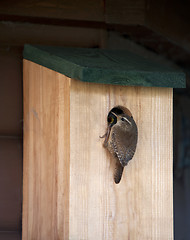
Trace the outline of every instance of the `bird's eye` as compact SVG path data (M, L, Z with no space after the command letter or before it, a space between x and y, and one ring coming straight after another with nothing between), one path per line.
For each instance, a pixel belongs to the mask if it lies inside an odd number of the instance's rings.
M109 114L107 118L107 119L109 126L112 126L117 123L117 118L113 113L109 113Z
M114 118L110 117L109 116L108 121L109 123L113 123L114 122Z
M122 116L121 121L125 121L127 123L131 125L131 121L126 118L127 117L123 117Z

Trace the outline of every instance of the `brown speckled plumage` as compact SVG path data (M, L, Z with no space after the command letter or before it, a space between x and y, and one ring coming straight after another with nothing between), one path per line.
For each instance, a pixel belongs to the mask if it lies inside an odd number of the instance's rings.
M116 170L114 176L115 183L119 183L121 179L123 171L123 169L133 157L136 149L138 134L137 127L135 122L130 111L126 108L121 106L117 106L112 109L111 110L108 115L108 129L106 133L103 137L105 137L104 145L114 157L116 160Z

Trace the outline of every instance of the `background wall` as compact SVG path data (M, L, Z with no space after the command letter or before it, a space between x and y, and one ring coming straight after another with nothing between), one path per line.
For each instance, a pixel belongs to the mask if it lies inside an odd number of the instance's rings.
M0 118L0 214L0 239L20 239L21 224L22 196L22 122L23 124L22 117L22 49L13 47L0 47L0 110L1 111Z
M187 90L174 90L174 202L175 224L175 240L190 240L190 190L190 97L189 82L190 60L190 37L189 33L190 19L189 11L190 7L189 1L165 0L158 1L148 0L97 0L93 1L81 0L68 1L40 0L24 0L26 1L1 0L0 5L0 117L0 214L0 240L8 240L21 239L22 199L22 136L23 132L22 95L22 52L24 43L36 44L115 49L127 49L152 59L159 59L164 63L176 64L187 73Z

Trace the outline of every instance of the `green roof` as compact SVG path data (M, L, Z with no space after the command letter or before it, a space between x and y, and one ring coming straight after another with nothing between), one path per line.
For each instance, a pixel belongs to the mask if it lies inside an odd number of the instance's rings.
M25 45L24 50L24 58L31 61L75 79L87 82L91 82L109 84L136 86L147 86L161 87L184 88L186 84L185 79L185 73L174 67L167 64L163 64L158 61L154 61L125 50L109 50L89 48L71 48L47 46Z

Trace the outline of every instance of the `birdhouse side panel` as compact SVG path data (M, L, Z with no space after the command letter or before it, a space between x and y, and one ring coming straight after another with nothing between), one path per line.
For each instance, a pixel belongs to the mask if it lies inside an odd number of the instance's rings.
M63 75L34 63L24 60L24 149L23 172L23 234L23 239L34 239L39 240L44 239L48 240L57 239L69 239L69 226L68 222L69 206L69 167L70 145L70 132L69 128L70 114L70 80Z

